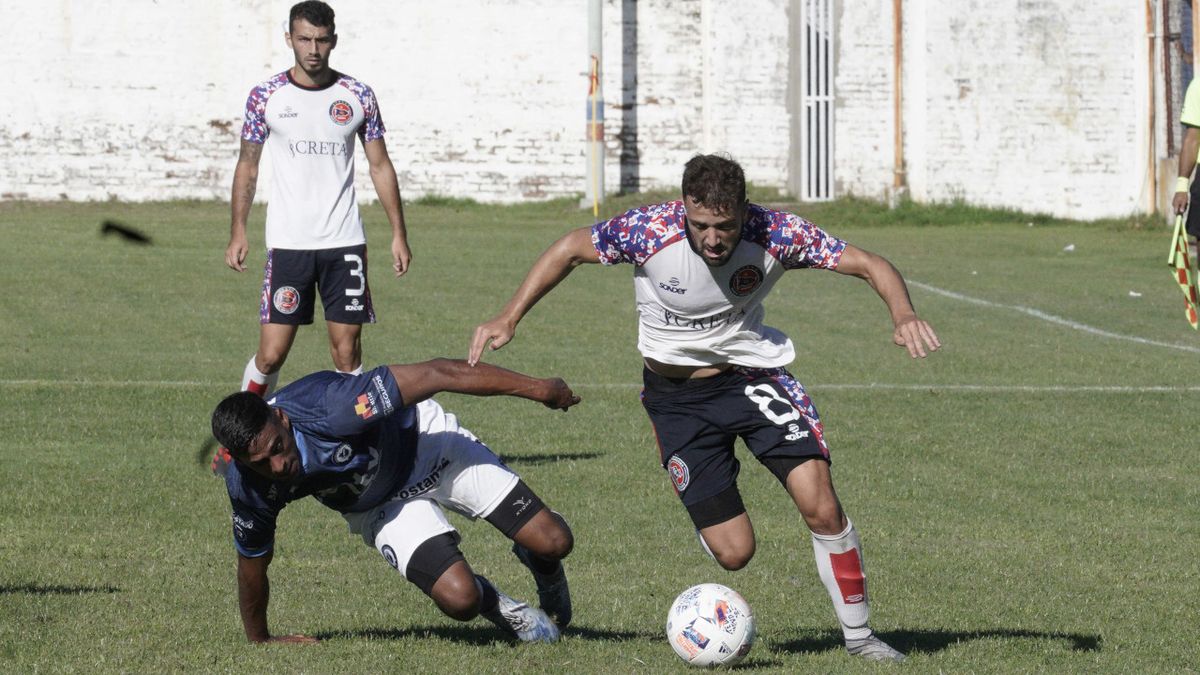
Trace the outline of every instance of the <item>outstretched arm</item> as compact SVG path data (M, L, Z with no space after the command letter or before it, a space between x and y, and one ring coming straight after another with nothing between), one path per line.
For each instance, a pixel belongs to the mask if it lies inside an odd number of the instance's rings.
M903 278L895 267L883 257L847 244L837 267L837 272L858 277L868 282L884 301L888 308L894 325L893 341L898 345L906 347L912 358L925 357L928 351L938 350L940 341L928 323L918 317L913 307Z
M468 356L468 363L473 366L478 363L484 348L489 342L492 350L499 349L512 339L517 324L532 307L579 265L585 263L599 263L600 259L591 241L591 226L585 226L571 231L552 244L537 260L518 289L502 311L489 321L480 325L475 329Z
M273 555L269 553L261 557L249 558L239 554L237 571L239 607L246 636L250 642L271 642L316 643L317 639L304 635L291 635L272 637L269 633L267 625L267 607L269 599L269 581L267 571Z
M388 366L406 405L413 405L440 392L450 392L481 396L507 395L538 401L550 408L565 410L581 401L560 378L536 378L489 364L479 364L473 367L463 360L440 358L421 363Z

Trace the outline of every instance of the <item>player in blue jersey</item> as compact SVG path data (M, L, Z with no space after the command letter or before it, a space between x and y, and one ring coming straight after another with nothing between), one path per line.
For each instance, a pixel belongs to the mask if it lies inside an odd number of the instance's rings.
M288 503L309 495L342 514L352 530L377 549L386 561L430 597L445 614L462 622L481 615L520 641L552 642L571 619L570 595L561 561L573 547L573 536L563 517L550 509L510 468L430 397L442 391L481 396L506 395L536 400L550 408L566 410L580 400L561 379L532 377L498 367L470 366L464 361L437 359L422 363L379 367L358 376L328 371L311 374L280 389L270 401L246 390L223 399L212 415L212 434L234 457L224 477L231 502L240 612L247 638L252 641L315 642L306 635L271 636L267 622L269 588L267 571L272 559L277 516ZM459 535L446 518L445 507L472 519L484 518L513 541L513 552L534 574L541 610L510 598L472 570L458 547Z
M653 424L662 465L695 526L702 546L723 568L736 571L749 563L756 549L755 533L736 484L740 465L734 454L734 442L740 436L753 454L783 485L810 530L818 573L831 598L849 653L873 660L904 660L904 656L876 636L869 625L865 570L858 532L845 514L832 485L829 451L816 409L800 382L785 368L797 355L792 341L780 331L764 324L763 301L787 269L827 269L866 280L887 306L894 328L892 339L916 359L941 346L930 325L915 314L902 276L886 259L846 243L800 217L747 202L743 169L728 157L698 154L685 165L681 200L635 208L610 220L573 230L558 240L538 259L510 301L496 317L476 328L467 360L476 365L489 342L493 350L511 341L521 318L579 264L632 264L639 323L638 348L644 361L642 402ZM804 358L823 358L810 352Z

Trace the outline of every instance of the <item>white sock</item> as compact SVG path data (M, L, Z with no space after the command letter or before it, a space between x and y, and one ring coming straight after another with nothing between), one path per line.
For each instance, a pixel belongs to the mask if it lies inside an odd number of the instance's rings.
M335 370L339 373L353 375L355 376L363 374L363 369L361 364L354 369L349 371Z
M866 577L861 544L853 523L848 521L846 529L838 535L823 535L812 533L813 547L819 575L831 598L837 616L842 627L845 639L859 639L867 637L872 633L868 626L869 606L866 590Z
M256 364L255 356L252 356L246 366L243 375L241 390L246 391L253 391L266 399L273 390L278 380L279 375L278 371L271 374L265 374L258 370Z

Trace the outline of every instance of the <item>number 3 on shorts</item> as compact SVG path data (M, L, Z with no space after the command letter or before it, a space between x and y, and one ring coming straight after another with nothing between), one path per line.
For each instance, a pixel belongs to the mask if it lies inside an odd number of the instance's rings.
M747 386L744 391L745 395L758 406L760 411L770 420L777 425L782 425L800 419L800 413L790 401L782 396L768 384L762 384ZM784 414L780 414L772 410L770 405L775 401L786 407L788 412Z
M359 278L359 283L358 288L347 288L344 295L354 297L363 295L366 286L365 277L363 273L363 264L362 259L359 255L353 254L344 254L344 260L355 265L350 271L350 275Z

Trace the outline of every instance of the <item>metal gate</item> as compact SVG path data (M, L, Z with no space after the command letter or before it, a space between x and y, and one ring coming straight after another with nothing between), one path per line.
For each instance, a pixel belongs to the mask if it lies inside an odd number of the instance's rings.
M833 199L833 103L834 99L832 58L834 53L833 0L802 0L801 9L800 43L801 99L800 160L801 199L808 201L825 201Z

